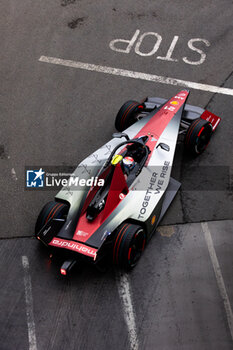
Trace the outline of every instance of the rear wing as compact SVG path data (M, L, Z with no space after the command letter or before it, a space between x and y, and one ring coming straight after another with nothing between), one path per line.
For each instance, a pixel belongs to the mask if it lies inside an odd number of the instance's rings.
M200 107L195 106L187 104L185 104L184 107L182 116L182 120L185 120L191 122L197 118L201 118L210 122L212 126L214 131L222 119L211 112ZM146 99L144 103L146 110L150 110L155 108L159 108L162 105L167 102L167 100L162 98L154 97L150 97Z

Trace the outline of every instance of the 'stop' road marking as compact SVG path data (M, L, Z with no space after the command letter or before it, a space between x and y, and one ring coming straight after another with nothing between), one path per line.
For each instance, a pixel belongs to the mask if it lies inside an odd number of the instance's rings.
M92 64L57 58L44 56L41 56L38 61L48 63L59 65L75 68L103 73L108 74L122 76L130 78L138 79L171 85L180 86L209 92L221 94L229 95L233 96L233 89L226 88L205 84L201 84L194 82L187 81L178 79L160 76L156 75L133 71L117 68Z

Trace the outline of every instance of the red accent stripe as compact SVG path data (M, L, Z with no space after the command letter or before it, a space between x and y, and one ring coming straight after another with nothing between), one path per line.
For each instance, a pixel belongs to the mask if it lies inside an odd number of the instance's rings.
M189 130L188 131L186 139L186 144L188 144L191 136L191 134L194 128L197 124L199 122L198 118L193 124Z
M59 208L63 206L63 204L60 204L56 209L52 215L51 218L53 218L55 214L58 210Z
M55 209L56 209L59 204L58 202L50 211L46 219L45 223L47 223L48 219L49 221L50 216Z
M147 239L144 239L142 249L142 251L144 251L146 240Z
M127 226L122 233L121 237L120 237L117 250L116 258L116 262L118 265L119 259L119 251L122 239L129 225L127 225Z
M72 239L82 242L86 242L101 225L106 219L115 209L118 205L121 200L119 197L120 193L128 194L128 188L122 169L119 163L115 167L113 176L112 178L110 187L106 202L105 207L93 221L87 220L86 216L86 212L81 213L81 215L77 224L75 232ZM80 231L86 232L83 236Z
M127 194L129 191L120 163L118 163L115 167L110 187L105 206L103 212L101 221L104 221L117 206L120 202L120 198L119 197L121 193L123 193Z
M121 120L121 126L123 127L125 119L126 119L126 117L128 114L132 109L132 108L136 106L136 103L135 103L131 105L126 109L126 110Z
M129 109L132 105L129 105L125 111L121 119L121 126L123 126L123 119L125 118L125 114L127 114Z
M114 245L113 254L113 262L117 261L116 260L116 254L115 253L117 245L117 242L121 233L124 228L125 228L126 224L124 224L118 234Z
M189 130L186 137L186 145L190 144L189 143L189 141L191 137L192 132L194 128L195 126L196 128L196 126L200 121L198 118L193 124Z
M204 127L202 127L199 132L197 136L199 137L202 132L204 129Z
M115 254L118 241L119 238L121 234L124 229L124 228L128 226L127 224L124 224L119 232L117 237L115 243L113 251L113 261L116 262L116 254Z
M128 261L130 261L130 257L132 248L130 246L128 253Z

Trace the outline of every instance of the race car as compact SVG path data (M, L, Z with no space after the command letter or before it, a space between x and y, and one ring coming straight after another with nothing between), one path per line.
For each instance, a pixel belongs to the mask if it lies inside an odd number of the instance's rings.
M176 147L178 139L184 142L186 151L195 156L201 154L206 148L221 118L204 109L186 104L189 92L184 89L168 100L156 97L146 98L140 103L133 101L127 101L120 109L115 120L115 126L118 132L113 134L112 139L80 163L71 176L70 185L63 187L55 197L55 200L46 204L41 211L36 222L35 231L36 238L57 253L64 253L64 261L60 270L61 274L66 275L78 260L85 259L97 265L110 260L121 268L128 270L134 267L140 259L141 255L174 198L181 184L170 176ZM85 186L77 186L74 178L83 178L86 182ZM95 180L90 188L87 183L91 178Z

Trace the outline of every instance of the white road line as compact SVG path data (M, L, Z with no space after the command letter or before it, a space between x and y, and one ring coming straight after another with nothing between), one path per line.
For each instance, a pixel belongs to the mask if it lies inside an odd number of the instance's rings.
M120 271L116 271L117 284L118 288L118 292L123 305L125 322L126 322L128 328L130 347L131 350L138 350L138 342L136 325L133 307L132 301L131 299L130 286L128 274L119 272Z
M80 69L98 72L102 73L131 78L137 79L159 83L178 86L216 93L221 94L229 95L233 96L233 89L225 88L206 84L202 84L173 78L166 77L150 74L122 69L86 63L69 60L62 59L53 57L41 56L38 61L48 63L59 65Z
M201 223L205 238L208 248L211 260L214 270L219 290L224 303L225 311L226 311L227 319L232 339L233 341L233 315L231 306L227 293L225 285L221 271L219 263L217 258L210 231L207 223Z
M22 263L24 270L24 282L25 292L26 312L28 329L29 349L30 350L37 350L36 336L34 319L33 312L33 300L32 293L31 278L29 272L29 262L27 256L22 256Z

